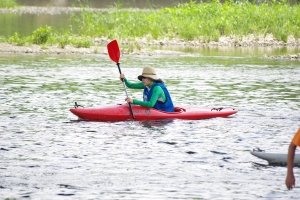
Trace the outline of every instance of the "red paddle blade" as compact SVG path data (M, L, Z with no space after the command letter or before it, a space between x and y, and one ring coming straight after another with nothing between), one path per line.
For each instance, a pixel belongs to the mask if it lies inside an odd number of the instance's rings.
M119 62L120 56L120 52L118 44L116 40L111 41L107 46L108 52L108 53L111 59L112 60L117 63Z

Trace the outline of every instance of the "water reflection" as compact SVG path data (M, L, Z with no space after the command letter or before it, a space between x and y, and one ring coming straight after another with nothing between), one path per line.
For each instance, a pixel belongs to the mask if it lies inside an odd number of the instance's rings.
M165 1L157 0L146 0L148 1L140 0L121 0L123 1L117 0L90 0L88 1L87 1L89 6L95 8L106 8L117 5L118 4L122 4L122 7L129 7L142 8L163 7L168 7L176 5L179 3L188 3L191 1L189 0L163 0ZM65 7L69 7L78 5L81 1L81 3L86 3L86 1L63 0L51 0L53 1L45 0L17 0L18 3L23 6L40 6L47 7L52 6ZM196 1L194 2L198 2L200 1Z
M249 62L254 62L256 65L258 61L257 59L253 60L253 58L257 58L257 56L263 57L265 55L286 55L288 54L293 55L297 54L300 50L300 48L296 46L290 46L286 47L282 46L276 47L235 47L220 46L212 47L213 46L207 47L200 46L198 47L185 47L179 46L173 45L175 46L170 46L150 47L154 50L158 49L161 50L165 50L182 51L187 53L196 54L201 54L201 56L222 56L224 59L224 56L229 56L228 60L229 59L233 57L237 58L240 57L241 59L245 59ZM267 60L263 59L262 61L263 63ZM244 55L241 57L239 56ZM273 61L270 62L274 62L274 59Z
M77 33L78 28L76 23L74 21L70 20L71 15L69 14L61 14L55 15L41 14L37 15L31 14L20 14L7 13L3 14L0 14L0 24L4 27L6 27L0 30L0 35L7 37L11 36L16 32L20 34L22 36L27 36L32 35L33 31L41 27L48 26L50 26L57 30L61 32L68 31L70 31L74 33Z
M169 124L173 122L175 120L169 119L163 119L159 120L153 120L141 121L140 123L145 127L151 128L152 127L161 127Z

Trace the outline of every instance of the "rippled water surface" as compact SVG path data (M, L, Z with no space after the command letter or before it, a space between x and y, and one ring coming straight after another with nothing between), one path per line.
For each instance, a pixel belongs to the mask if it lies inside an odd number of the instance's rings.
M240 111L231 117L194 121L175 120L169 123L161 124L151 122L90 122L78 121L76 117L69 112L75 101L86 107L123 103L125 96L116 65L106 56L93 55L89 56L17 55L0 55L0 196L4 198L55 199L299 199L299 185L291 191L287 191L284 182L287 168L279 166L270 166L264 161L252 156L249 151L256 146L271 152L286 152L290 141L300 124L299 110L300 66L299 61L273 60L241 53L234 55L212 55L194 54L186 56L134 56L126 55L121 58L121 67L127 78L135 81L144 66L153 66L165 81L176 105L226 106L235 108ZM141 99L141 91L129 90L129 95ZM296 179L300 181L300 168L295 168Z

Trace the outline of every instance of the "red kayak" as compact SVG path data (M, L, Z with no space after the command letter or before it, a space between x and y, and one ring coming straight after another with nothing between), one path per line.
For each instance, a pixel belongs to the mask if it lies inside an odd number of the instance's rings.
M231 108L219 108L207 107L193 106L175 107L175 112L166 112L158 110L152 108L148 108L136 105L132 105L132 108L135 119L133 119L138 121L147 120L172 119L195 120L206 119L218 117L227 117L234 114L238 112L238 110ZM109 121L119 121L132 120L132 118L128 104L121 104L119 105L113 105L100 107L90 108L71 108L70 111L81 119L86 120Z

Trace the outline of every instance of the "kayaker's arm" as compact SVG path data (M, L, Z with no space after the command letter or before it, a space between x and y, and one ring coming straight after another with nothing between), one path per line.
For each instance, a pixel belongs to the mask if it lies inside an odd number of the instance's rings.
M162 88L158 86L157 86L153 88L153 91L150 101L142 101L135 99L133 99L133 104L139 105L142 106L151 108L154 107L154 106L157 101L159 97L163 96L164 98L163 100L165 101L165 96Z
M143 82L132 82L128 81L125 77L124 79L125 83L128 88L137 89L144 89L144 85Z
M286 185L289 190L291 190L295 185L295 179L293 169L295 153L297 146L300 146L300 127L294 136L291 143L290 143L288 151L287 162L287 168Z
M293 169L294 158L295 154L295 150L297 146L292 143L294 142L291 142L289 146L288 152L287 163L287 168L286 185L289 190L291 190L295 185L295 179Z

